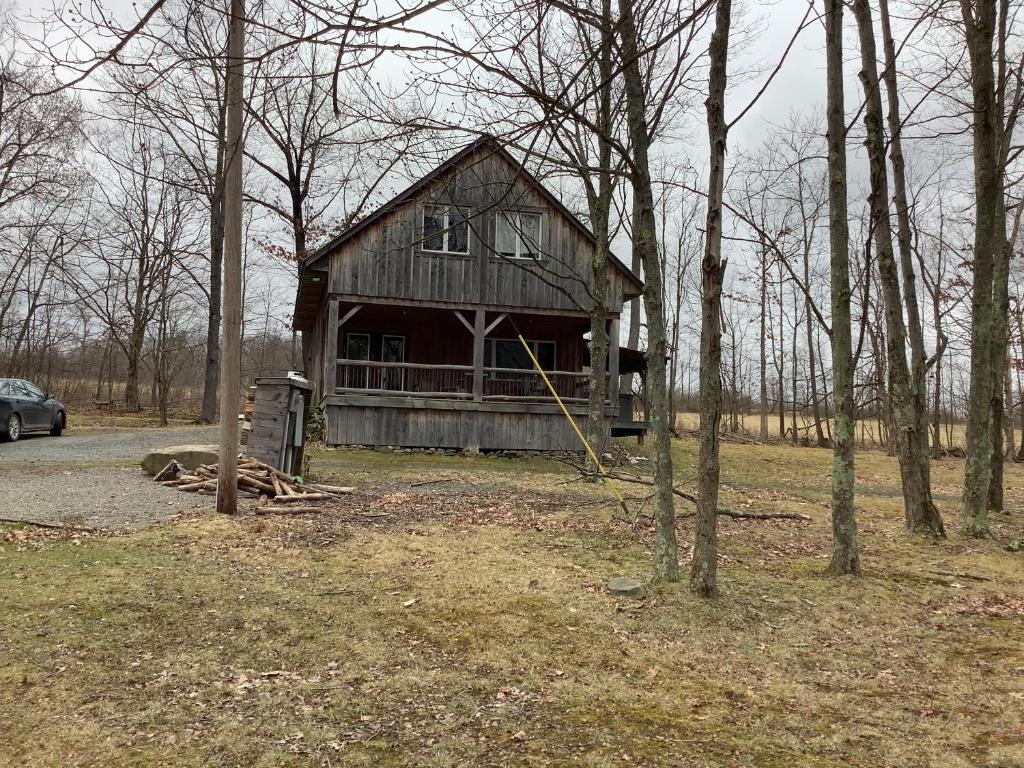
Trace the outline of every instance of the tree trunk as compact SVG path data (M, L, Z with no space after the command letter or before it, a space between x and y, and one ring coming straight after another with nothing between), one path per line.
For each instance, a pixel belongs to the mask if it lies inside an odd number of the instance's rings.
M1005 454L1003 436L1004 410L1003 384L1008 348L1007 344L1008 322L1008 282L1011 244L1006 242L1004 237L1003 247L997 252L993 273L993 331L991 339L992 389L991 430L992 443L990 480L987 501L987 512L1002 512L1004 508L1004 460ZM997 220L1003 223L1000 230L1005 236L1005 212L1004 197L1000 195Z
M618 338L609 340L607 297L609 249L610 245L610 218L613 190L612 163L612 147L608 135L612 129L612 60L614 41L611 0L602 0L602 21L599 60L600 89L597 121L598 125L598 187L594 196L593 187L589 186L588 203L596 244L591 263L592 290L590 312L590 345L591 371L589 379L587 439L595 456L601 457L609 438L608 422L605 413L609 384L607 369L609 343L619 344Z
M767 329L766 315L767 309L767 255L763 241L761 245L759 271L760 284L759 299L760 323L759 354L760 389L759 426L759 441L763 443L769 440L768 424L767 359L766 355Z
M722 209L727 138L727 128L724 117L724 104L727 79L728 45L731 20L731 0L717 0L715 26L710 45L709 93L706 102L709 148L709 173L705 249L701 268L702 282L701 302L702 310L700 349L700 410L697 497L694 547L689 587L699 596L712 597L717 594L717 514L720 470L718 433L722 406L721 357L721 298L725 265L722 259Z
M813 417L817 447L823 447L827 446L822 424L821 411L818 394L815 351L814 344L814 322L809 294L805 294L806 340L808 351L809 383L809 398ZM810 286L810 268L809 249L804 248L804 286Z
M137 413L140 409L139 385L140 361L144 339L144 330L141 317L133 318L133 327L125 349L126 357L125 410L129 413Z
M221 353L220 404L221 418L216 509L219 513L232 514L237 513L237 460L239 445L237 411L241 385L240 357L242 292L243 213L243 180L242 169L244 146L243 121L244 43L244 0L231 0L226 87L227 132L227 153L225 195L224 310Z
M595 237L597 242L591 267L594 288L590 310L590 328L591 338L589 343L591 368L589 382L587 439L594 454L599 457L604 452L609 435L605 409L608 390L607 363L610 342L607 327L607 308L606 295L602 287L608 284L608 220L606 216L600 221L595 221ZM597 467L589 467L595 472ZM588 467L591 461L588 456Z
M860 574L858 531L854 506L854 448L855 432L854 375L851 321L851 294L849 268L849 239L846 166L846 133L844 95L842 26L843 0L825 0L824 10L826 35L827 82L827 132L828 154L832 331L833 387L835 406L832 482L832 550L829 572L835 575Z
M941 357L935 361L934 371L933 412L932 439L932 457L936 459L941 458L942 452L941 425L941 398L942 370Z
M220 350L219 341L222 316L222 269L224 253L224 182L226 115L222 113L218 118L218 154L216 162L213 193L210 199L209 229L210 245L209 299L203 398L199 423L210 424L215 420L217 407L217 390L220 372Z
M799 444L797 402L798 383L797 354L798 319L798 294L794 287L793 294L793 332L790 338L791 346L791 390L793 403L790 413L790 420L792 436L792 442L795 447Z
M1024 382L1022 382L1021 371L1021 367L1016 367L1017 392L1021 403L1021 414L1020 437L1018 448L1015 457L1015 461L1024 461ZM1018 342L1021 346L1021 352L1024 357L1024 311L1019 308L1016 313L1017 335Z
M649 418L655 444L655 515L656 525L655 568L656 578L661 581L678 581L678 548L675 527L671 438L668 421L666 367L665 362L667 345L664 311L664 287L657 241L654 199L649 160L650 131L648 126L645 82L640 70L640 56L632 0L619 0L620 22L628 131L632 149L631 177L635 202L633 235L635 253L642 261L645 277L643 294L648 330L646 387L649 399Z
M936 536L945 536L942 520L931 494L930 481L930 462L928 448L927 359L913 261L912 238L901 136L902 124L900 113L896 65L896 52L889 21L888 0L879 0L885 62L885 82L888 100L888 121L890 137L890 159L893 171L894 198L897 216L897 236L904 308L907 320L907 335L911 352L907 399L909 429L901 428L900 432L906 441L906 460L916 462L918 466L912 476L920 485L920 494L910 499L905 491L907 526L910 531Z
M1001 220L1003 188L1003 176L999 161L1002 118L997 109L993 50L996 22L996 0L978 0L961 5L971 68L971 82L973 106L973 140L976 224L973 261L974 283L972 293L970 389L966 433L966 458L961 525L963 534L974 537L988 537L992 535L988 517L989 489L992 479L994 375L993 342L997 322L994 301L994 273L996 262L1002 258L1005 236L1005 222Z
M1004 455L1012 458L1016 454L1015 435L1015 407L1013 399L1013 390L1010 370L1011 364L1008 356L1004 366L1004 392L1006 415L1006 419L1004 424L1005 430L1006 449ZM1000 466L1003 462L1001 457Z
M220 364L220 350L219 343L222 314L221 307L224 226L222 209L216 210L221 204L211 203L211 243L209 301L203 400L199 422L203 424L212 424L216 417L217 393Z
M895 431L895 442L902 478L906 527L911 532L933 536L944 536L942 521L932 500L927 473L927 426L922 420L924 397L920 397L921 408L914 408L919 387L913 383L906 357L907 333L903 315L906 294L901 295L900 282L893 245L888 203L888 175L885 160L885 139L872 17L868 0L855 0L853 7L860 34L862 67L860 76L866 100L864 117L871 181L869 200L875 224L874 239L884 302L887 341L886 348L890 395ZM917 317L916 292L913 307L906 310ZM922 369L920 387L925 383Z

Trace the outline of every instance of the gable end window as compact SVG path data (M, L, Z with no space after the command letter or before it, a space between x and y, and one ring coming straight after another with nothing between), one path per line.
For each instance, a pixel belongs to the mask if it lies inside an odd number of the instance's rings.
M468 254L469 250L468 243L468 221L464 213L456 207L429 205L423 208L423 250L446 253L463 254Z
M495 250L500 257L514 259L536 259L540 257L540 250L542 217L540 213L515 212L507 211L498 213L496 221Z

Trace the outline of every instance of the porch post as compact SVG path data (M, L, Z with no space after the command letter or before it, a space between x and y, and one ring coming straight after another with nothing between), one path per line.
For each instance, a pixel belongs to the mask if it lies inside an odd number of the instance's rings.
M608 355L608 400L618 413L619 371L619 347L620 321L617 316L609 320L608 333L609 340Z
M337 359L338 355L339 303L338 298L330 298L328 302L328 311L324 350L324 395L333 395L336 391Z
M484 361L486 312L482 309L475 309L473 363L474 368L473 385L473 399L478 402L482 401L484 389Z

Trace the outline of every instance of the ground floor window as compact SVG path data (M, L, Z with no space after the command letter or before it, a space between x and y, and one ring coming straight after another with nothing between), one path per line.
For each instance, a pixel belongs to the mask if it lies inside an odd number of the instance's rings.
M406 362L406 337L402 335L368 332L347 332L345 336L344 357L348 360L394 364ZM400 391L405 388L405 370L388 365L371 366L345 365L344 387L356 389L382 389Z
M366 361L370 360L370 335L366 333L350 333L345 334L345 358L349 360ZM361 366L346 366L345 373L345 387L367 389L368 379L368 368Z
M485 344L485 365L489 367L528 370L534 368L529 356L519 340L499 339L486 339ZM544 371L551 371L555 369L556 349L556 342L531 340L526 342Z

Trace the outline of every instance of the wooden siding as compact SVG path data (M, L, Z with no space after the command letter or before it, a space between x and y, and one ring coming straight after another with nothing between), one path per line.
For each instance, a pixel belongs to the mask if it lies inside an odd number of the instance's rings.
M328 443L335 446L360 445L493 450L553 450L582 451L583 447L572 428L556 405L540 404L465 403L447 400L410 398L381 398L368 395L338 395L329 398L325 407ZM581 427L586 427L585 407L571 408L574 418Z
M516 168L500 156L482 152L472 155L416 198L390 210L331 254L329 292L351 300L368 297L515 308L583 311L588 305L588 286L593 245L579 228L546 200L540 192L517 175ZM541 249L544 253L539 265L531 261L502 259L494 253L495 214L503 209L542 213ZM429 253L421 248L423 204L455 204L470 214L469 255ZM611 314L621 313L627 277L614 265L609 270L608 301Z

